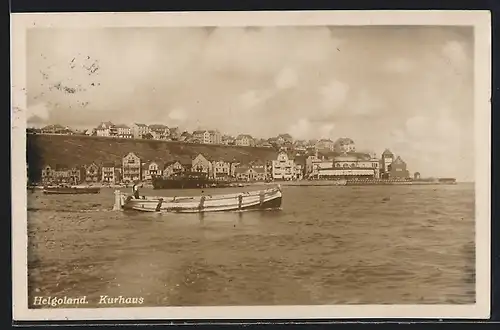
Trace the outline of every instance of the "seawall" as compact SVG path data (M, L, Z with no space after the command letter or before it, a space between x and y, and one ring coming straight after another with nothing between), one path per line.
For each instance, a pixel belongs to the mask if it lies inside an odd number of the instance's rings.
M30 179L35 180L39 179L43 167L47 165L53 166L60 165L71 167L91 164L93 162L99 165L109 162L121 164L122 158L131 151L140 157L143 162L157 160L165 162L177 160L189 162L200 153L209 158L216 159L235 160L241 162L246 162L254 160L261 160L266 161L276 159L277 151L270 148L212 145L152 140L126 139L69 135L47 135L27 134L27 159Z

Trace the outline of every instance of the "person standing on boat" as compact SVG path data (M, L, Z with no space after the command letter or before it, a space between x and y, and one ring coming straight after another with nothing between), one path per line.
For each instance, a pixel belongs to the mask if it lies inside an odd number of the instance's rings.
M139 185L138 183L134 183L133 187L132 188L133 194L135 199L139 199L140 198L139 195Z

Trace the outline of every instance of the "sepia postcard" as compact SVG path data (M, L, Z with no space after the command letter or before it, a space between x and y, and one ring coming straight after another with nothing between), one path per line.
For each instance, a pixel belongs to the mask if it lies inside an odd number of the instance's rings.
M287 11L281 12L203 12L12 14L12 156L13 320L195 320L218 319L489 318L490 310L490 138L491 53L490 14L486 11Z

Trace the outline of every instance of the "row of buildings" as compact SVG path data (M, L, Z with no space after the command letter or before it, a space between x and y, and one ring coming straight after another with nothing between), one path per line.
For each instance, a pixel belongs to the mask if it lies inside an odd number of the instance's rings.
M297 151L305 153L306 151L310 152L316 150L327 150L339 152L355 152L355 145L352 139L343 137L334 141L330 139L310 140L294 140L292 136L288 133L282 134L266 139L256 138L249 134L241 134L234 136L223 134L217 130L196 130L192 132L185 131L181 132L178 127L170 127L160 124L156 124L148 125L139 123L135 123L129 126L122 124L114 124L111 122L103 122L92 130L74 130L69 127L56 124L47 126L40 129L29 129L27 132L41 134L82 135L129 139L148 139L168 141L177 141L189 143L220 145L229 145L251 147L264 147Z
M201 154L189 160L181 159L166 162L159 159L148 160L141 158L138 153L131 152L124 156L120 163L93 163L81 166L69 166L58 164L47 164L42 168L41 178L42 184L59 183L98 183L108 184L129 183L139 181L148 182L154 177L161 177L168 178L184 172L203 172L211 179L223 181L253 181L319 179L370 178L408 178L409 174L405 162L386 149L380 159L373 155L353 151L343 152L316 153L308 156L300 155L295 155L284 149L276 153L276 158L271 160L255 160L244 162L234 159L214 158Z

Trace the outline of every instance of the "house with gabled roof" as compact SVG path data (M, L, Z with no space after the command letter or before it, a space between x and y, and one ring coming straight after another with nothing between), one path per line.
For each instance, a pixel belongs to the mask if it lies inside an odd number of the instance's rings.
M410 177L409 171L407 169L407 165L405 161L399 156L397 156L392 163L388 166L388 170L389 178L393 179L405 179Z
M241 134L237 136L235 140L235 145L240 146L254 146L255 144L255 140L251 135L247 134Z
M125 182L132 182L141 180L141 167L142 169L141 158L132 151L123 157L122 162L122 180Z
M47 164L42 168L41 175L41 180L43 184L47 184L53 181L55 174L53 169L51 165Z
M117 136L118 134L117 130L115 126L112 122L108 121L106 122L101 122L95 129L96 134L97 136L108 137Z
M192 165L191 170L194 172L200 172L204 173L208 176L211 177L213 173L211 161L204 155L202 154L198 154L192 161Z
M222 155L222 156L209 159L211 163L212 173L212 177L217 180L228 180L234 176L234 171L236 166L239 162L236 159L227 157L226 155Z
M94 162L90 163L92 164L84 165L85 172L84 170L85 177L84 175L84 181L87 182L99 182L101 178L100 173L100 169L98 165Z
M142 164L142 170L143 168L142 176L142 180L146 181L150 181L155 177L161 177L165 165L164 161L163 161L159 159L154 159L156 160L147 161Z
M184 164L179 160L171 160L173 161L166 162L162 172L162 177L167 178L186 172L188 170Z

